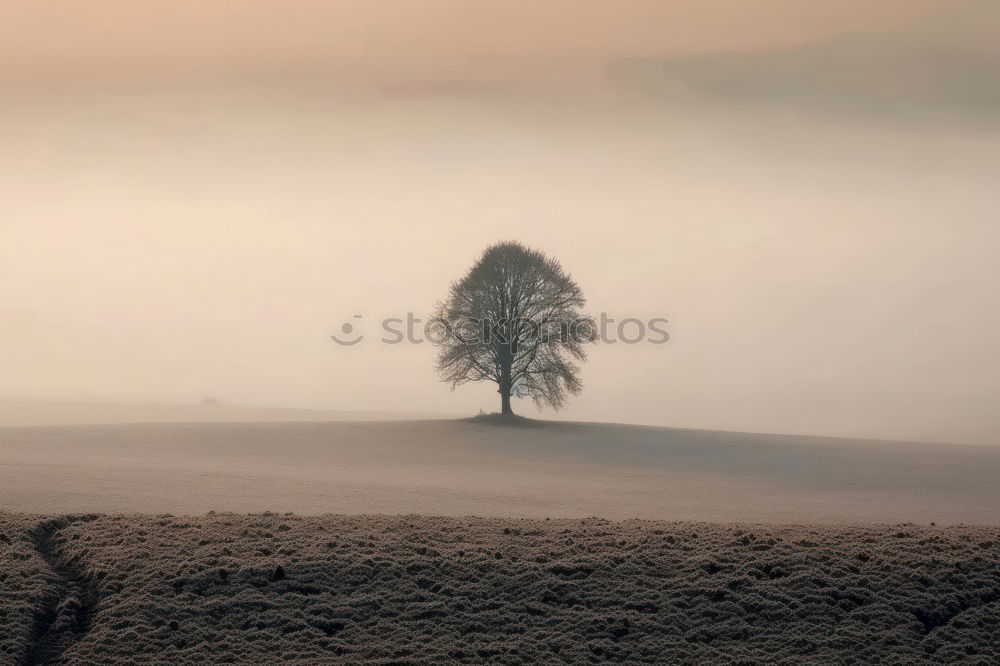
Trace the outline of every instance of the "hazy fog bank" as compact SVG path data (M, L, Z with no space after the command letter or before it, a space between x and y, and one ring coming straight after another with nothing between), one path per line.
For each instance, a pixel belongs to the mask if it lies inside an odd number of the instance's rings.
M99 424L157 423L270 422L326 422L349 421L406 420L426 418L440 418L447 415L405 412L304 409L244 406L220 404L215 399L206 398L199 404L174 404L131 402L107 402L10 398L0 398L0 427Z

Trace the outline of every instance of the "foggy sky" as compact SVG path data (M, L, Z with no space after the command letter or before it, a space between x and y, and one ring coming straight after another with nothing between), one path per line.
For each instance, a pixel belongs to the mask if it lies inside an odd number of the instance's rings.
M422 76L437 79L461 76L482 80L504 75L523 80L550 66L558 67L561 77L609 58L666 53L699 53L797 45L845 31L877 31L906 25L957 3L946 0L841 0L835 8L804 0L754 0L735 3L725 0L618 0L614 1L544 0L497 2L490 0L300 0L291 7L281 0L217 0L205 3L179 3L172 0L105 0L99 4L80 0L54 0L44 3L2 2L4 20L0 25L0 78L28 83L106 79L186 78L224 74L319 72L389 78Z
M727 429L1000 443L1000 378L997 248L1000 168L995 31L1000 14L991 2L854 2L826 8L804 2L708 3L394 3L213 3L212 9L161 2L106 2L97 14L86 3L65 1L41 8L24 2L5 9L0 41L0 395L191 402L210 396L231 404L469 413L498 409L495 388L471 385L452 393L435 378L430 345L378 345L378 319L428 313L487 243L514 238L557 256L581 284L594 314L670 318L668 345L595 346L583 375L586 388L559 417ZM327 337L357 313L368 340L354 348L338 347Z

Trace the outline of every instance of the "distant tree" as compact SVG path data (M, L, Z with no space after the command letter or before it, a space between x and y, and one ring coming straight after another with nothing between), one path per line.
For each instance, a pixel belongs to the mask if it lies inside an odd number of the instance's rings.
M557 410L564 406L569 395L579 393L582 388L579 363L586 359L584 345L596 337L596 325L592 317L579 311L586 302L582 291L556 260L516 242L506 241L489 246L464 277L452 284L447 300L438 304L436 322L442 329L433 341L439 345L437 368L442 378L454 388L467 382L488 380L497 383L503 415L512 415L511 396L532 398L538 408L547 405Z

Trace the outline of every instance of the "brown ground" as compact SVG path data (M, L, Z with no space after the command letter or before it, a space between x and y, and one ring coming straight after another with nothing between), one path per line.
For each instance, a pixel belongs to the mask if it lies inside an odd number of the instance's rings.
M57 663L347 662L352 663L476 662L521 663L655 662L660 663L998 663L1000 655L1000 528L955 526L788 527L598 520L529 520L395 516L212 515L195 517L137 515L61 518L0 513L0 654L4 663L49 659Z

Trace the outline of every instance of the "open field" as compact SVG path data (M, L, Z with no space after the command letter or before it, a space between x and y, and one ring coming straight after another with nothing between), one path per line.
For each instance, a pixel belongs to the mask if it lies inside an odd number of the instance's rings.
M0 576L0 662L5 663L329 663L587 663L996 663L1000 652L1000 448L765 435L614 425L524 421L514 425L474 419L370 422L180 423L0 427L0 508Z
M56 663L180 663L284 661L370 663L594 663L598 662L715 663L997 663L1000 653L1000 529L985 527L883 526L821 527L585 520L531 520L390 516L209 515L196 517L138 515L54 517L0 514L0 650L5 663L52 661Z
M1000 447L903 443L751 434L617 425L531 422L517 428L472 420L383 421L385 422L136 424L0 428L0 507L9 511L48 514L91 512L202 513L207 511L325 513L369 513L517 517L586 517L789 523L962 523L1000 525Z

